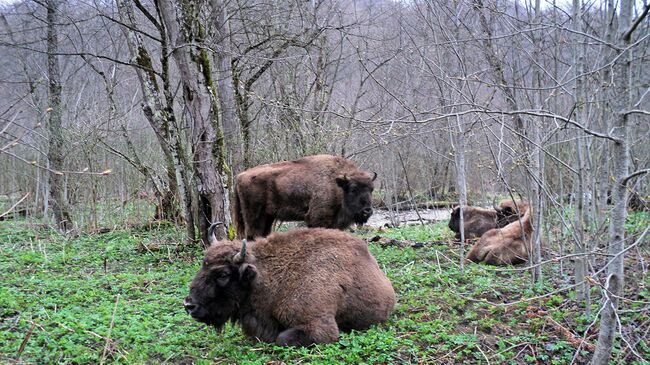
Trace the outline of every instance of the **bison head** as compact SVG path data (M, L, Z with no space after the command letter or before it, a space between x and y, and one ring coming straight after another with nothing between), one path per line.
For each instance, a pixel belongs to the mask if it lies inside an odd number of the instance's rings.
M528 208L528 202L523 200L503 200L500 205L494 207L497 213L497 222L500 227L502 227L517 220L519 216L522 216Z
M352 216L355 223L360 224L366 223L372 214L372 193L374 188L373 183L377 176L376 172L371 178L367 173L349 176L345 175L336 178L337 185L343 189L343 208Z
M448 228L453 231L456 232L460 232L460 208L459 206L452 208L450 219L448 224Z
M255 266L246 262L246 243L244 239L240 248L238 244L228 241L214 244L207 249L202 266L190 285L190 292L183 303L186 311L196 320L213 326L219 331L228 320L234 321L238 318L240 305L247 297L250 291L251 283L258 273Z
M502 208L497 208L495 209L497 213L497 223L499 227L502 227L516 220L517 218L517 213L516 211L512 209L512 207L507 206Z

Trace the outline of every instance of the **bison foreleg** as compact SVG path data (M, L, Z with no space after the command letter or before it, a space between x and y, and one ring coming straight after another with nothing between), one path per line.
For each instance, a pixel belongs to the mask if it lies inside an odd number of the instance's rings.
M484 256L482 248L479 241L473 245L466 257L466 260L477 263L479 263L484 260L483 259L483 255Z
M338 341L339 335L339 330L334 318L322 318L307 324L293 327L281 332L276 339L276 344L282 346L307 346L318 343L329 343Z

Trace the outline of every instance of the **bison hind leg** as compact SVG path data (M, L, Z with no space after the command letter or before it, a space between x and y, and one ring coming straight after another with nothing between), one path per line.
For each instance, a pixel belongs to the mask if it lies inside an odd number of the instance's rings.
M268 236L271 233L274 220L274 216L266 214L260 213L254 221L247 227L246 236L247 240L253 240L257 238L264 237Z
M308 346L320 343L330 343L338 341L339 335L339 330L334 318L322 318L304 325L302 325L289 328L279 334L276 340L276 344L282 346Z
M276 218L272 215L270 215L266 214L264 220L264 227L263 234L264 236L268 236L271 233L275 219Z
M466 257L466 260L469 261L476 263L479 263L483 261L485 255L484 251L485 251L482 246L482 242L479 241L472 246Z

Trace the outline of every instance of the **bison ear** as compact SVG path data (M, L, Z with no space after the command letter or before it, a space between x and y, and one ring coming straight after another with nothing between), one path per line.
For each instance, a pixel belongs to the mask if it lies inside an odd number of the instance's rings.
M344 190L348 187L349 183L349 180L346 175L343 175L343 177L337 177L336 180L337 185L344 189Z
M239 272L240 280L243 283L249 284L257 275L257 270L255 266L251 264L244 264L239 268Z

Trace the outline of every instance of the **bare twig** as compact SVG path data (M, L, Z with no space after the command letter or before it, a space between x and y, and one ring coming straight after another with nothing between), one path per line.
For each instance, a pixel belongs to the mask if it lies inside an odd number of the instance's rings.
M118 294L115 302L114 309L112 315L110 324L106 338L105 344L100 361L100 365L104 364L109 345L111 341L111 335L114 324L115 315L117 309L120 296L120 294Z
M405 165L402 158L401 154L398 150L397 153L404 173L408 191L411 199L414 203L414 208L420 222L422 226L424 226L424 222L419 212L419 210L415 201L410 184L408 177L408 174L406 170Z
M555 330L559 332L565 340L575 348L584 347L588 350L593 352L596 346L588 342L583 338L578 337L568 329L559 323L549 316L547 312L539 308L532 306L528 306L526 310L526 315L528 318L532 318L536 317L544 320L552 326Z
M6 211L4 213L0 214L0 218L3 217L8 214L14 209L31 194L29 192L14 204Z
M32 324L30 328L26 334L17 352L16 357L16 363L18 363L21 355L23 352L31 336L36 325L36 323L32 321Z

